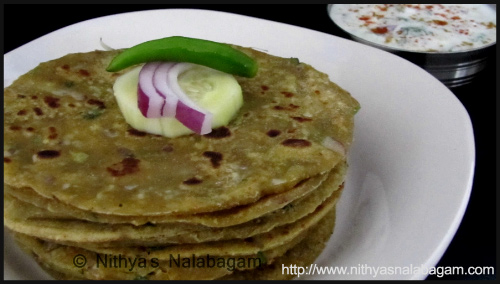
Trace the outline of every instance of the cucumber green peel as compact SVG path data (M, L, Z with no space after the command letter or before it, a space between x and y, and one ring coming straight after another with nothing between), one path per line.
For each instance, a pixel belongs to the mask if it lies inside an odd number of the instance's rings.
M106 70L110 72L115 72L137 64L156 61L187 62L202 65L227 73L244 77L254 77L258 69L258 64L253 58L227 44L205 40L178 36L173 36L149 41L136 45L125 50L114 58L109 65Z

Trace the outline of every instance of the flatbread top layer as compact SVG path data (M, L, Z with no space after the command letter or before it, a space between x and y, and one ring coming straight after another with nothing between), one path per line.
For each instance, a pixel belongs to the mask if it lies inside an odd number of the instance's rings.
M106 214L138 216L186 213L212 212L254 202L264 196L284 191L312 176L329 171L343 158L352 141L353 117L360 105L348 93L330 81L326 75L294 59L276 57L250 49L237 47L258 60L259 72L255 78L237 78L243 89L244 105L229 126L219 128L204 136L194 135L170 138L144 133L131 128L124 120L113 95L112 86L117 77L128 70L113 74L105 71L106 66L119 51L100 51L72 54L44 63L22 76L4 91L4 182L14 187L30 187L39 194L85 210ZM331 147L332 141L343 148Z

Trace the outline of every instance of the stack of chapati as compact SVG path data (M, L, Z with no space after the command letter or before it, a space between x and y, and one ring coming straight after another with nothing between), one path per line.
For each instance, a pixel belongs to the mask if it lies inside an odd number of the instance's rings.
M138 131L127 125L115 101L112 89L115 79L125 72L111 73L105 71L106 66L119 51L100 51L68 55L39 65L4 90L4 222L22 248L32 254L42 267L58 279L286 279L293 275L282 274L282 265L310 265L322 250L333 229L335 205L340 195L347 167L346 155L352 140L353 117L360 105L348 93L330 81L326 75L295 59L277 57L237 46L259 62L259 74L253 78L237 78L242 87L245 102L237 116L229 125L215 129L208 135L189 135L171 139Z

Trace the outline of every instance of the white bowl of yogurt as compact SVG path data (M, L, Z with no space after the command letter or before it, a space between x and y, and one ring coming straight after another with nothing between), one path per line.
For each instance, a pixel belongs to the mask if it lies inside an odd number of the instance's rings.
M496 43L496 4L330 4L328 8L328 13L333 22L344 32L354 40L369 45L394 53L411 61L425 69L449 87L457 87L468 83L486 66L488 56L494 51Z

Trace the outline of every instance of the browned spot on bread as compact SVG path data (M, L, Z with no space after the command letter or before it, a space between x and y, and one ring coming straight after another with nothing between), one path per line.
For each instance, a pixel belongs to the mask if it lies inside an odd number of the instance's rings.
M170 152L174 151L174 149L173 145L169 143L170 144L165 145L162 149L162 151L166 152Z
M204 137L211 138L219 139L231 136L231 132L229 129L229 128L223 126L223 127L216 128L214 129L209 133L204 135Z
M288 147L300 148L307 147L311 146L311 142L307 140L303 139L285 139L281 144Z
M38 107L33 108L34 111L37 116L39 116L43 115L43 111Z
M95 105L102 109L102 108L106 108L105 103L99 100L95 99L90 99L86 102L91 105Z
M80 69L78 72L80 75L88 77L86 76L90 76L90 72L84 69Z
M286 97L289 98L294 96L295 95L291 92L283 91L280 93L282 94Z
M187 180L183 181L183 184L188 185L196 185L202 183L202 180L195 177L191 178Z
M300 106L292 104L290 104L287 106L277 105L273 107L273 109L278 110L292 111L300 107Z
M51 97L50 96L46 96L45 98L44 96L44 101L49 107L54 108L58 108L60 106L59 101L61 99L57 98Z
M205 151L202 155L210 159L211 162L213 167L216 168L220 167L220 162L222 161L223 157L223 156L221 153L212 151Z
M51 126L50 128L49 126L49 134L48 138L54 140L52 139L56 139L58 136L56 128Z
M310 118L295 116L294 117L290 117L293 119L299 122L305 122L312 121L312 119Z
M266 133L268 136L273 138L281 134L281 131L279 130L272 129L270 130Z
M113 165L107 168L107 170L111 175L116 177L121 176L123 176L135 173L139 171L139 166L140 160L138 159L133 158L129 157L130 158L124 158L121 162L113 164Z
M37 153L38 158L45 159L49 159L56 158L60 156L60 151L54 150L42 150Z
M140 131L132 128L126 131L128 132L128 133L133 136L143 137L147 135L147 133L142 131Z

